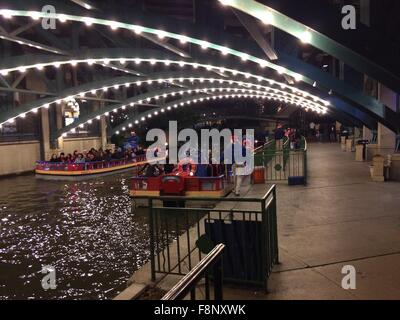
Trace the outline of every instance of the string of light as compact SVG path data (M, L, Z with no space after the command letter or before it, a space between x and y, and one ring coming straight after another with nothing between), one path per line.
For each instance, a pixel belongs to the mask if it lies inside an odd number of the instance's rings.
M192 77L166 77L164 78L161 77L157 78L151 78L144 80L140 80L107 86L92 88L90 90L78 92L75 94L71 94L56 97L52 100L46 100L46 103L34 107L28 111L20 113L0 123L0 127L5 123L14 123L17 118L25 118L27 113L32 112L37 113L40 108L49 108L51 104L59 104L70 100L75 97L82 99L85 99L86 95L90 94L96 96L99 91L106 92L110 89L118 90L122 87L129 87L132 85L140 86L144 84L151 85L156 83L160 84L166 82L173 84L176 82L182 83L186 81L193 82L197 81L201 83L207 82L211 84L216 83L224 84L225 83L233 84L250 88L262 89L268 91L281 94L281 95L291 97L297 97L306 101L308 104L317 108L323 108L329 105L329 101L323 100L315 96L311 96L305 92L297 91L293 91L297 93L286 92L280 89L269 86L228 79L199 77L200 78ZM181 90L177 93L191 92L191 89L187 90Z
M193 98L193 99L178 103L172 103L165 106L159 108L155 111L151 111L142 114L136 117L129 122L127 121L112 130L117 134L120 134L120 130L125 132L128 128L132 128L134 124L138 125L140 123L159 115L171 110L188 105L199 103L206 101L221 99L236 98L242 98L263 99L283 101L287 103L295 104L300 106L308 111L310 109L318 113L327 114L327 109L322 110L310 108L303 104L299 104L294 101L287 99L281 99L271 95L264 93L254 93L249 94L232 94L218 95L210 96L202 98ZM229 88L227 91L230 92Z
M288 103L292 103L297 105L317 112L318 113L327 113L327 107L315 104L300 97L289 97L281 93L267 92L256 90L233 87L228 87L224 88L220 87L215 87L213 88L201 88L172 91L161 95L159 94L151 95L144 99L140 99L137 97L131 98L136 101L126 104L122 104L117 106L113 106L111 112L117 113L119 109L125 110L128 106L133 107L137 104L150 103L153 99L156 103L161 97L164 98L173 97L177 95L205 93L211 93L227 91L229 93L233 92L233 95L237 93L240 95L247 93L249 97L254 94L265 96L263 97ZM78 127L83 128L85 124L91 124L95 119L100 120L101 116L109 116L110 111L104 111L102 110L89 119L71 124L70 127L64 129L74 133ZM172 106L176 108L180 105L176 103ZM67 134L65 131L64 136Z
M284 67L275 64L267 60L259 58L249 54L224 46L218 45L205 40L195 38L182 34L173 33L163 30L146 27L141 25L131 24L111 20L101 19L85 16L70 15L59 13L49 13L38 11L27 11L17 10L1 9L0 13L4 18L9 19L16 16L25 17L30 17L36 20L41 18L52 19L57 19L59 22L64 23L68 21L74 21L84 23L88 27L94 24L102 25L109 27L113 30L122 29L130 30L136 34L147 33L155 35L161 40L165 38L175 39L183 43L191 43L200 46L203 50L212 49L220 52L223 56L230 55L238 57L243 61L251 61L258 64L263 68L268 67L275 70L280 74L285 74L292 77L298 81L302 80L303 76Z

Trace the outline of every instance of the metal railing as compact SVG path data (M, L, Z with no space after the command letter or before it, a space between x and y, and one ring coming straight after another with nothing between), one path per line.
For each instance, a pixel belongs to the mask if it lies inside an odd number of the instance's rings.
M270 143L261 149L257 149L254 160L255 167L264 167L265 173L265 181L276 181L287 180L291 177L300 177L304 179L305 184L307 180L307 144L306 140L303 136L297 148L292 148L289 139L285 139L281 150L277 150L275 142Z
M80 163L57 162L41 161L36 162L36 170L57 171L83 171L110 168L141 162L146 161L146 156L144 155L142 156L137 156L132 159L115 159L107 161L106 160L102 161L95 161Z
M209 253L185 276L166 294L165 294L161 300L180 300L185 298L189 292L192 300L196 300L196 288L201 279L205 278L205 300L210 300L210 278L209 276L212 272L214 292L214 300L223 300L223 276L222 255L225 248L225 244L219 244Z
M178 275L185 275L203 258L204 250L198 247L212 247L218 243L226 244L226 251L224 255L224 279L228 281L266 286L268 278L274 264L278 263L278 246L276 196L276 188L274 184L262 198L216 198L172 197L134 197L136 198L148 198L151 262L151 277L154 282L157 275L173 274ZM215 207L211 208L185 207L186 202L195 203L217 203L233 202L240 205L246 204L249 209L226 209ZM163 202L169 206L161 206L156 202Z
M308 182L307 180L308 178L308 165L307 152L308 146L307 141L304 137L304 140L302 140L304 144L302 146L304 154L303 164L304 180L304 181L305 186Z

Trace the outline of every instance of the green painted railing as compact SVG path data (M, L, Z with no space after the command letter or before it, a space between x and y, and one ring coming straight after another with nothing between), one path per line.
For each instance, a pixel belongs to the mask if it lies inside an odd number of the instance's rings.
M255 150L254 159L255 166L264 166L272 159L274 155L273 154L276 148L276 144L275 140L271 140L271 141L267 143L263 146Z
M267 286L267 281L273 267L279 261L277 223L276 189L274 184L262 198L216 198L172 197L140 197L148 199L149 226L150 238L151 276L153 282L165 275L184 275L194 268L215 245L223 243L226 247L223 259L224 281L238 283ZM251 209L219 209L218 206L210 208L210 203L233 202L238 203L257 204L257 208ZM207 208L202 208L205 202L209 204ZM188 203L197 207L187 207Z
M304 184L306 184L307 178L307 144L306 139L302 136L299 147L300 148L292 149L288 138L284 138L282 150L277 150L275 140L255 150L254 161L255 167L265 167L265 176L267 181L272 181L287 180L291 177L303 177Z

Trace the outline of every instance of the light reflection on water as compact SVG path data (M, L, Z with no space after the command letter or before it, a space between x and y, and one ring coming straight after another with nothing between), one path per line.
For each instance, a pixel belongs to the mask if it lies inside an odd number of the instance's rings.
M112 298L125 287L126 282L135 270L146 262L149 256L147 217L145 210L132 212L128 191L129 174L120 174L79 182L62 182L38 180L33 176L23 176L4 179L0 179L0 299L107 299ZM55 266L57 289L45 291L41 286L41 280L44 275L41 271L43 265Z

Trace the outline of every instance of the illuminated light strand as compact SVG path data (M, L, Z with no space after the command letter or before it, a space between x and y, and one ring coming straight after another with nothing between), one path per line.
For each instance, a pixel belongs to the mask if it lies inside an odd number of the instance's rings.
M11 72L16 71L24 72L29 69L36 68L40 65L41 68L52 66L58 68L60 65L65 64L75 65L79 63L85 63L91 65L95 63L104 63L108 65L112 62L120 61L129 62L134 62L137 64L143 62L147 62L151 64L161 63L167 66L171 64L177 64L181 67L188 66L195 68L201 67L209 71L211 70L218 71L222 73L229 72L234 76L241 75L248 79L253 78L259 81L268 81L271 85L274 84L289 89L298 94L307 94L311 96L311 94L303 90L298 89L290 85L268 78L263 77L258 75L229 68L206 64L201 64L197 62L190 62L177 60L161 59L154 59L128 58L122 57L124 58L105 58L97 59L93 58L85 59L78 59L37 64L29 65L24 65L12 68L4 69L0 70L0 75L7 75ZM294 77L299 82L304 77L297 73ZM321 102L325 103L326 101L317 97ZM129 71L121 70L122 71L129 73Z
M205 81L212 83L216 81L222 84L223 83L235 84L241 86L245 86L248 88L262 89L267 91L272 91L277 94L293 99L300 99L306 102L311 106L323 109L330 103L325 101L324 100L323 106L317 103L320 99L317 97L313 97L310 95L304 95L298 96L292 93L287 92L267 86L247 82L224 79L208 78L201 77L197 78L191 77L185 78L181 77L177 78L170 78L157 79L158 82L163 81L172 81L176 80L183 82L184 80L192 82L196 80L202 83ZM127 82L116 85L103 86L96 89L92 89L88 91L83 91L70 96L58 97L52 101L48 102L42 106L36 107L24 113L32 112L42 107L47 107L52 103L60 104L62 100L64 101L68 101L77 96L81 98L84 98L86 94L90 94L95 95L99 91L107 92L110 88L117 89L127 85ZM192 88L187 90L181 90L176 92L172 92L170 96L175 96L175 94L192 93ZM217 90L220 88L206 88L202 89L196 89L196 93L202 90ZM10 119L15 119L22 116L20 114L1 123L2 124L9 122ZM143 81L134 81L130 83L140 86ZM155 79L150 79L145 82L148 84L152 84ZM245 89L233 88L231 90L243 90Z
M36 18L50 18L57 19L61 22L72 21L84 23L90 19L91 23L110 27L111 29L115 30L119 28L123 29L132 30L136 33L146 32L158 36L158 37L175 39L180 41L184 38L186 41L199 46L204 49L210 48L219 51L220 53L233 55L243 60L249 60L256 63L261 66L265 67L266 66L272 69L278 70L279 67L284 69L284 73L294 78L296 74L290 70L263 59L253 56L243 52L229 48L203 40L194 38L180 34L174 33L159 29L155 29L116 21L83 16L70 15L58 13L50 13L35 11L29 11L11 10L1 9L0 14L7 18L15 16L31 17L34 14ZM304 32L298 37L304 40L308 41L308 30L304 30ZM230 0L222 0L226 2Z
M219 92L226 91L230 93L231 94L222 95L223 96L242 97L240 96L248 97L252 97L256 95L262 96L267 99L285 102L290 103L306 108L313 110L319 113L327 113L327 107L315 106L311 104L305 103L304 99L297 98L297 101L276 93L260 92L262 91L247 89L238 89L243 93L239 94L232 94L229 92L231 92L239 88L222 88L220 87L216 88L204 88L200 89L200 92L206 93L210 92L221 91ZM188 89L174 92L182 95L186 93L191 93L194 91L192 89ZM119 109L124 109L127 105L121 105L113 110L115 113ZM150 102L151 100L156 98L159 95L153 95L155 96L147 97L145 100ZM97 115L95 115L94 118L85 121L84 123L89 123L90 125ZM137 104L142 104L144 100L140 100L134 103ZM173 107L177 108L179 104L174 104ZM77 126L68 130L76 129L80 124L77 125ZM172 95L173 91L166 94L168 95ZM106 115L104 113L100 115Z
M165 108L165 105L161 110L161 112L165 112L165 109L170 110L173 108L177 108L180 106L191 105L189 104L202 102L205 100L209 101L214 100L225 98L253 98L262 99L277 100L282 101L282 99L278 99L275 97L268 96L267 94L225 94L223 95L219 95L203 98L199 98L185 101L185 102L176 103L172 103ZM158 115L160 113L157 111L153 111L153 110L146 113L140 115L132 120L132 122L128 123L128 127L131 127L135 124L139 124L139 118L143 123L147 118L151 118L153 114L154 116ZM303 104L299 104L289 100L284 101L293 104L295 104L305 109L310 109L310 107ZM324 114L328 111L324 110L314 110L320 114L320 113ZM113 130L118 134L120 133L118 127ZM120 130L125 131L125 127L123 123Z

